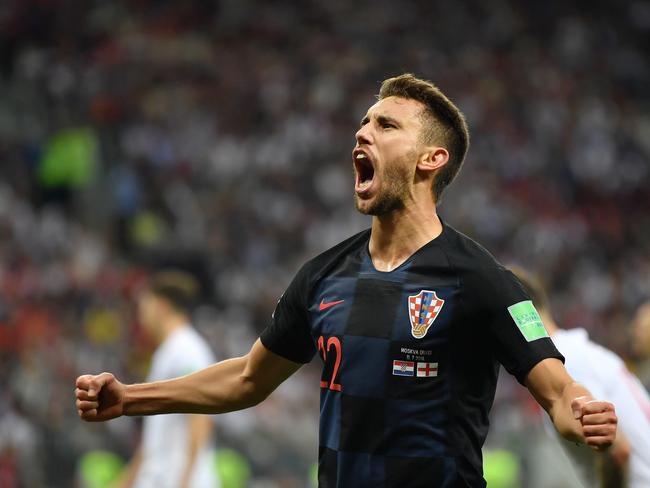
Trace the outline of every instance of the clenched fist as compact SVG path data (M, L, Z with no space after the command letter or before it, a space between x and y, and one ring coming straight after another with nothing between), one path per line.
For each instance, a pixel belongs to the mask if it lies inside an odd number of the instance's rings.
M582 424L582 431L586 444L596 450L601 451L610 447L616 438L617 421L614 405L608 402L596 400L589 400L588 397L582 396L576 398L572 401L571 406L574 416Z
M80 418L87 421L106 421L120 416L124 414L124 404L125 386L120 382L110 373L105 372L98 375L84 375L77 378L76 383L76 405Z

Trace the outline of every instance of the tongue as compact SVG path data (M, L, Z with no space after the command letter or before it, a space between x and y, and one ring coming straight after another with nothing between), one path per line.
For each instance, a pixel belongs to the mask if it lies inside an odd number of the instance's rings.
M372 183L372 179L369 179L359 182L358 186L358 190L360 191L364 191L368 189L371 185Z

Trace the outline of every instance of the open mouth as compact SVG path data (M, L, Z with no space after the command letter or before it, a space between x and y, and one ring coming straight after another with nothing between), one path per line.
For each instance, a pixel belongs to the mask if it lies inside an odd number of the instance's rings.
M372 160L371 160L366 153L359 150L355 150L353 156L354 165L356 177L355 186L355 191L358 193L363 193L367 191L372 184L375 172Z

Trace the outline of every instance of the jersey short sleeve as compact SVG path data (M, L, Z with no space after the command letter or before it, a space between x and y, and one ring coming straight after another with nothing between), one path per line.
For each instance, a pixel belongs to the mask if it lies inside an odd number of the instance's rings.
M543 359L551 358L564 359L551 340L534 305L518 280L509 270L500 266L484 271L481 288L477 292L482 298L489 340L495 357L522 385L530 370Z
M311 287L309 275L309 266L305 265L294 278L285 292L279 300L271 319L270 323L262 333L260 339L263 345L272 352L296 363L309 363L316 352L316 347L310 332L308 317L308 300Z

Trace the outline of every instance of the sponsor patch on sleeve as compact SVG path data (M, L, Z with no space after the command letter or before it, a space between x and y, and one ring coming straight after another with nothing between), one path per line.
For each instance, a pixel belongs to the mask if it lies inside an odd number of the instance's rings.
M549 336L537 311L534 306L531 300L527 300L512 305L508 307L508 311L527 342L529 342Z

